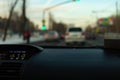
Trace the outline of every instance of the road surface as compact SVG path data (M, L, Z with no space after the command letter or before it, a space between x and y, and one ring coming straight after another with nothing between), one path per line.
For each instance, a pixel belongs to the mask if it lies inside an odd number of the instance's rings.
M87 40L85 41L85 45L80 45L82 44L77 45L79 44L75 45L77 44L71 45L70 46L86 47L99 46L104 46L104 40L102 39L97 39L95 40ZM45 41L42 42L40 41L41 42L31 43L32 44L43 46L69 46L67 45L66 45L64 40L60 40L58 41L53 41L49 42Z

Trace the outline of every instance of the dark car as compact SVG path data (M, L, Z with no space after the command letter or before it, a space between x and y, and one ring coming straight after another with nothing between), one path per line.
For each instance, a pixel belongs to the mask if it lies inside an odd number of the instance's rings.
M60 39L63 40L65 39L65 33L59 33Z
M49 31L45 33L44 36L45 40L48 41L58 41L60 38L59 33L56 31Z

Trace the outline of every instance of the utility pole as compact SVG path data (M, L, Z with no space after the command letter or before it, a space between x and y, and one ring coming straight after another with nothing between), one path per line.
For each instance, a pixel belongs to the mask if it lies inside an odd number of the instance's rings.
M96 25L97 27L97 22L99 18L98 15L99 12L97 11L92 11L93 14L94 12L96 19Z
M96 15L96 20L98 20L98 12L97 11L93 11L91 12L96 14L95 17Z

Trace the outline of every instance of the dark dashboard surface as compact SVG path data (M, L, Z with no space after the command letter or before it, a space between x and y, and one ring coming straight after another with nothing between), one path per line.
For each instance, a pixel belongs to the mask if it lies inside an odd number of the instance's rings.
M103 79L112 80L120 79L120 52L108 51L103 50L105 49L95 48L76 48L78 49L72 48L63 48L59 49L51 48L45 48L42 52L37 54L29 59L26 63L24 68L23 79L24 80L43 80L47 79L52 80L70 80L68 79L77 80L92 80L90 79L99 80Z

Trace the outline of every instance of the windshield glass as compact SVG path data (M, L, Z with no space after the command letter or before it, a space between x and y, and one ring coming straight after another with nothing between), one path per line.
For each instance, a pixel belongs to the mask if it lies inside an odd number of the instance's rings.
M80 28L71 28L70 27L69 32L81 32L83 30Z
M57 33L54 31L49 31L51 32L47 32L52 35Z
M68 0L0 0L0 44L33 44L43 46L68 46L72 47L77 45L79 47L105 46L107 43L107 45L112 43L111 42L114 42L114 44L117 44L117 42L113 40L119 40L120 36L119 34L120 30L119 23L120 19L119 8L120 5L119 0Z

